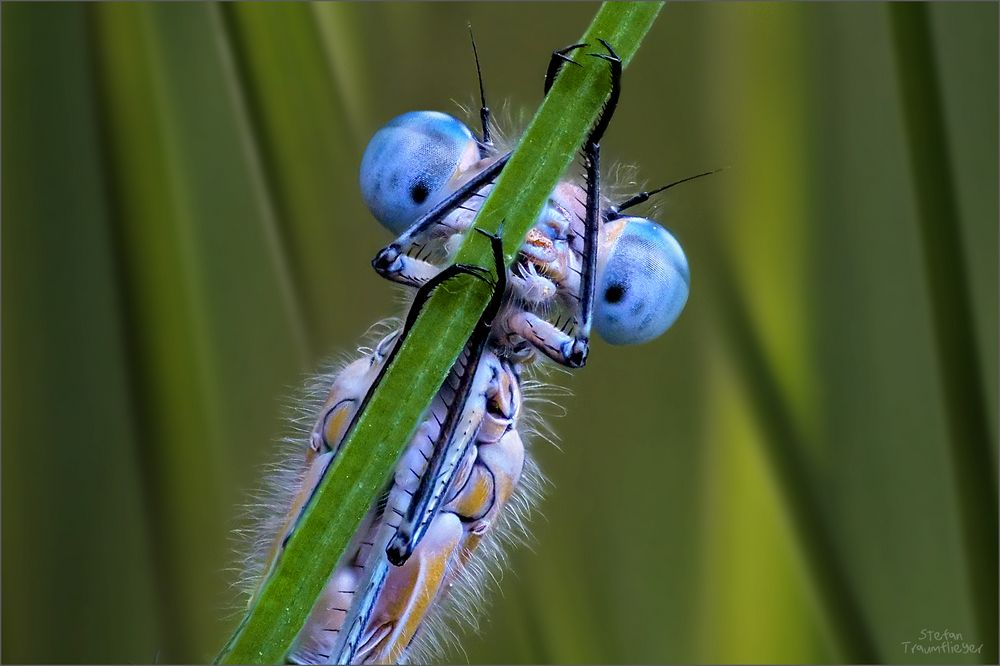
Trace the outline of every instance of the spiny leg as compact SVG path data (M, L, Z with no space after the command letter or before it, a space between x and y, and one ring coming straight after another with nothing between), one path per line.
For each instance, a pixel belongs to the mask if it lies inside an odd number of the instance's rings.
M610 62L611 80L611 92L599 118L585 144L583 150L586 180L586 194L581 278L578 297L579 303L573 335L532 313L523 311L515 311L505 323L510 331L523 338L557 363L571 367L580 367L585 364L589 349L589 338L592 325L595 292L597 253L601 219L600 168L600 142L611 120L620 95L622 63L610 45L602 38L601 43L609 53L590 55ZM562 62L556 58L558 51L553 56L555 62Z
M585 364L589 349L589 339L593 316L595 284L596 280L597 248L601 220L600 181L600 142L614 113L620 96L622 69L622 62L613 49L605 40L600 39L608 54L590 54L610 63L611 79L611 89L609 97L595 126L585 144L584 151L586 174L586 211L579 314L575 336L566 355L567 366L580 367Z
M580 67L579 63L571 59L568 54L575 50L585 47L587 43L578 43L553 51L546 72L544 86L544 94L547 95L557 76L565 64L572 64Z
M490 239L497 279L489 303L482 314L466 347L465 370L454 390L453 402L449 407L434 445L434 451L406 513L386 551L389 561L397 566L404 564L419 543L437 512L455 474L471 443L477 424L464 429L461 437L455 437L471 393L481 357L506 291L506 268L504 262L502 241L498 235L476 230Z
M486 440L478 437L474 445L476 449L469 457L473 462L462 466L466 469L449 492L450 499L433 518L424 538L404 565L390 569L383 593L377 604L366 632L371 637L358 651L358 658L366 662L396 663L402 658L426 618L428 612L443 595L449 594L452 583L461 579L461 570L468 565L477 547L495 525L519 482L524 462L524 447L515 423L511 422L502 435ZM500 424L486 425L493 415L487 414L482 426L496 430ZM491 391L501 391L501 381L491 383ZM497 396L488 398L492 403Z
M509 152L474 176L426 213L405 231L394 241L379 251L372 261L372 266L377 273L386 279L418 287L421 281L415 282L412 276L415 270L415 263L426 263L406 256L406 252L416 244L428 240L435 226L441 223L451 213L475 196L483 196L479 191L492 182L500 173L510 157Z
M452 391L454 395L433 445L433 451L400 524L385 551L388 561L396 566L401 566L407 561L424 536L439 508L445 494L468 451L483 413L482 401L471 399L479 365L480 353L470 345L466 350L467 357L464 363L460 360L457 365L465 367Z
M599 147L600 142L609 125L617 106L620 97L623 63L609 43L603 39L598 39L608 52L607 54L588 54L593 57L607 61L610 65L611 81L611 90L597 123L588 138L587 145Z
M447 267L425 282L419 287L412 302L405 321L401 335L405 337L416 321L423 307L434 290L448 280L463 274L472 276L482 280L492 286L496 283L490 278L489 271L477 265L461 264L452 264Z

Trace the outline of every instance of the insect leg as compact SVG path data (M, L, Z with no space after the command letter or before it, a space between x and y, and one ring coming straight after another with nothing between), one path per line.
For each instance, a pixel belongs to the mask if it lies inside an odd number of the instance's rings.
M572 367L580 367L585 364L589 350L589 339L593 315L597 259L597 246L601 220L600 179L600 142L614 113L620 94L622 70L622 62L609 44L601 38L601 42L608 54L590 54L610 62L611 80L611 92L602 112L583 149L586 174L586 202L584 244L580 288L580 302L574 338L567 341L564 335L553 326L541 326L524 316L522 322L512 322L516 328L528 329L527 340L540 335L543 342L542 351L559 363Z
M426 263L405 254L417 244L425 242L433 236L435 226L441 224L447 216L475 196L482 196L480 191L491 183L500 173L510 157L508 153L486 167L426 213L405 231L394 241L379 251L372 261L372 266L378 274L389 280L413 286L419 285L432 268Z
M429 298L433 290L442 283L460 274L472 275L489 283L494 287L489 303L477 323L472 339L483 336L483 343L488 335L493 319L499 310L500 302L506 290L507 276L504 264L502 241L499 236L477 229L478 232L490 240L497 278L494 282L489 277L489 271L481 266L465 264L451 264L421 285L417 291L407 316L402 333L403 338L415 322L423 306Z
M610 94L601 115L584 148L587 186L585 230L581 288L580 310L575 342L569 356L570 364L577 368L585 363L589 347L589 338L593 315L597 257L597 243L601 218L600 203L600 142L608 126L619 99L622 73L622 62L608 43L602 39L601 42L609 54L592 54L610 63L612 85Z
M459 377L453 401L449 408L434 445L434 451L400 525L385 551L388 561L397 566L401 566L407 561L426 533L467 453L485 410L485 401L481 391L477 391L474 399L469 400L473 393L473 380L478 379L477 384L489 380L478 373L481 350L470 346L466 350L467 358L464 371Z
M487 393L487 412L476 436L475 455L470 457L468 474L463 471L451 492L451 497L442 510L453 512L461 518L466 531L463 553L463 564L471 555L473 550L499 518L501 512L518 485L524 464L525 454L524 446L517 428L523 401L519 378L509 364L501 363ZM497 357L490 355L490 362Z
M486 390L487 409L468 455L462 462L461 471L448 491L448 498L433 518L424 536L410 557L402 566L389 568L382 590L354 659L361 662L396 663L406 657L406 651L432 607L451 590L451 583L461 581L461 571L468 563L477 547L496 523L518 484L524 464L524 447L516 426L522 402L518 378L509 366L487 350L481 364L490 368L491 379Z
M333 649L324 656L324 663L335 664L345 664L356 663L358 650L370 639L366 631L378 600L384 588L389 571L388 565L381 553L387 540L393 533L386 524L379 524L376 530L378 537L373 538L371 547L363 566L363 575L355 581L352 602L339 626Z
M476 265L460 264L452 264L439 272L434 276L423 283L417 291L406 318L401 335L405 336L413 326L420 312L434 289L446 281L462 274L471 275L491 284L496 284L490 279L488 270Z
M566 63L581 66L567 55L575 50L587 46L587 43L579 43L557 50L553 51L546 72L544 86L544 94L547 95L559 72Z
M391 364L403 341L411 329L433 290L446 281L460 275L470 275L491 283L488 271L480 266L463 264L454 264L447 267L426 282L417 290L402 329L387 339L392 346L387 352L381 343L376 350L371 365L377 361L379 369L374 379L366 379L367 386L360 401L353 395L349 401L336 399L336 390L332 392L313 430L310 440L310 456L325 451L337 452L340 442L353 427L357 418L364 410L386 371ZM321 476L313 483L309 496L321 480ZM291 528L283 540L287 541L291 534Z
M388 570L384 588L371 614L363 643L359 645L353 659L354 663L398 663L437 598L449 572L449 566L462 546L463 527L458 515L448 512L443 512L435 517L420 546L403 567L389 567L383 555L382 560Z
M622 61L608 42L603 39L598 39L608 53L606 54L589 54L593 57L607 61L610 65L611 81L611 91L600 116L587 142L588 146L593 145L599 147L600 142L609 125L618 103L621 90L621 81L623 69Z
M336 454L360 404L400 335L400 330L395 330L386 335L372 350L370 354L349 365L337 374L329 390L328 395L310 434L306 460L308 465L316 456L331 452Z
M485 410L478 391L476 402L467 410L470 396L473 392L474 380L485 381L479 374L481 357L506 290L506 271L501 240L498 236L479 231L490 238L497 279L490 301L480 318L466 348L466 358L464 370L454 388L454 399L447 412L434 445L434 451L406 513L386 551L386 555L392 564L399 566L406 562L426 532L438 510L465 455ZM460 432L459 423L464 424Z
M553 361L561 365L572 367L580 367L582 362L575 364L573 355L578 348L579 343L577 338L561 330L550 322L535 314L522 310L514 310L509 315L504 323L504 328L522 338Z

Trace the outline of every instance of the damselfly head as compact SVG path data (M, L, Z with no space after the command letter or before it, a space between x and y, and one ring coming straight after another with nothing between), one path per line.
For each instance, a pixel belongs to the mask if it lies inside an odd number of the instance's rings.
M594 326L603 339L612 344L635 344L650 341L665 332L678 318L688 298L690 277L687 259L680 245L671 233L652 220L636 217L623 217L605 223L603 270L598 273L595 297Z
M399 115L377 131L368 144L361 163L360 176L361 191L367 205L378 221L398 235L442 199L453 186L453 179L480 159L478 143L466 125L450 115L432 111L416 111Z

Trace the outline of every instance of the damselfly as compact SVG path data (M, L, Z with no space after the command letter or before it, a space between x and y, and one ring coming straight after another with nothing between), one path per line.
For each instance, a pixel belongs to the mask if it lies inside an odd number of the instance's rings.
M416 654L426 658L433 640L432 626L449 607L464 612L481 597L486 566L501 564L500 541L518 533L540 478L524 444L529 418L525 404L526 375L545 358L572 369L585 365L592 328L613 345L645 342L663 333L680 316L689 292L687 259L675 238L655 221L623 214L659 190L641 193L614 205L601 194L599 144L618 102L622 65L612 46L603 41L593 55L608 63L612 92L583 149L584 182L564 181L557 186L509 270L504 270L499 239L492 238L497 278L490 304L404 453L381 499L372 507L314 607L290 657L295 662L342 663L396 662ZM373 136L361 161L360 190L376 220L399 236L375 256L373 268L386 279L417 289L413 308L417 308L437 285L460 271L485 277L485 269L448 265L510 155L495 143L484 94L480 138L456 118L437 112L410 112L393 119ZM264 572L277 555L381 371L407 331L408 325L394 327L361 357L327 378L325 399L315 418L282 520L271 535L263 562ZM545 78L546 94L560 69L588 45L576 44L553 53Z

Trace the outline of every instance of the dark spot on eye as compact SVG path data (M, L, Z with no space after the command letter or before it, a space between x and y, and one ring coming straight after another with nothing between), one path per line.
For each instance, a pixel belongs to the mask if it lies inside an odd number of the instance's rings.
M611 303L616 303L622 300L625 293L625 289L623 285L615 284L607 288L604 295L606 302Z
M427 186L425 184L418 182L411 187L410 194L411 198L415 204L421 204L425 202L429 193Z

